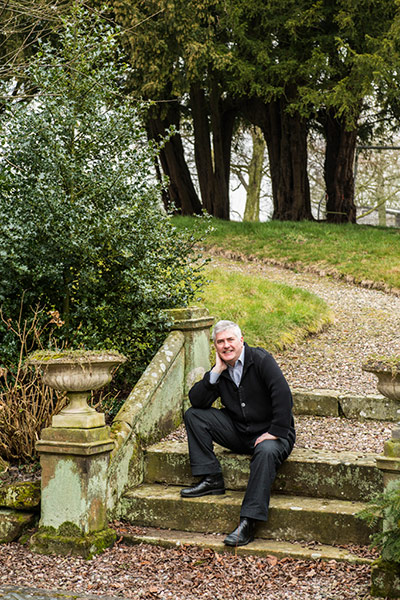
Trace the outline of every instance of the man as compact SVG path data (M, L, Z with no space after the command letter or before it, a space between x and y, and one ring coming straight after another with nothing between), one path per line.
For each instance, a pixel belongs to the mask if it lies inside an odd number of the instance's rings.
M271 355L263 349L250 347L244 342L239 326L233 322L224 320L217 323L213 331L213 339L216 352L215 366L188 392L192 407L185 413L185 422L188 438L191 467L194 476L201 476L200 482L195 486L181 490L181 497L187 498L226 493L220 464L213 451L213 441L237 453L252 455L250 466L250 476L241 508L239 526L223 540L226 545L233 546L245 545L253 540L255 527L258 521L267 521L270 491L277 469L289 455L294 445L295 433L292 412L292 396L288 385L279 367ZM222 410L211 407L216 398L220 398L223 406Z

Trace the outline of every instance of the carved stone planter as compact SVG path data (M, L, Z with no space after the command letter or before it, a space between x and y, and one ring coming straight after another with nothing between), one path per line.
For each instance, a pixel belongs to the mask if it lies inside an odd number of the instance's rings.
M386 397L400 404L400 355L392 355L394 356L379 357L373 356L368 358L362 367L364 371L371 372L378 378L377 387L379 392ZM392 430L392 434L391 439L385 442L383 455L377 457L377 466L382 470L384 479L384 485L387 486L390 481L398 480L400 477L400 425L398 422Z
M54 416L52 420L52 427L69 427L88 428L105 426L104 414L98 412L87 404L87 400L92 390L97 390L111 381L114 368L126 361L126 357L116 352L90 352L76 351L53 353L45 353L41 351L32 355L28 360L29 364L36 366L41 370L44 383L57 390L66 392L69 401L67 405L59 414Z
M371 372L378 377L377 387L379 392L387 398L400 402L400 356L395 355L392 357L370 357L363 365L363 371Z
M99 389L111 380L113 369L127 359L117 352L76 352L56 353L39 352L31 356L29 362L41 370L44 382L55 389L66 392L70 403L58 414L53 417L52 426L42 430L41 437L36 446L40 456L42 469L41 486L41 516L38 531L30 538L30 546L33 551L48 554L78 555L89 558L113 544L116 538L115 531L108 527L107 510L107 477L110 455L115 443L110 437L110 429L105 424L104 414L99 413L86 403L91 390Z

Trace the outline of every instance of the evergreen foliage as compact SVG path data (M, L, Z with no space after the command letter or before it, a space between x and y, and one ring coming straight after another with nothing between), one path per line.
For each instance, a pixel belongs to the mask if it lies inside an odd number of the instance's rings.
M382 559L386 561L392 561L396 563L400 563L400 530L399 526L400 522L400 482L397 480L389 482L384 492L376 496L369 504L368 507L357 515L371 526L375 526L380 519L384 518L384 525L381 531L371 536L372 545L378 549L381 553Z
M26 73L29 83L36 91L34 101L10 103L1 117L0 149L0 304L5 319L17 320L23 295L23 316L29 316L32 307L39 305L47 310L58 310L64 325L57 330L59 340L72 346L116 348L134 359L130 363L131 371L148 359L157 347L163 327L161 309L187 304L200 284L199 268L193 260L193 236L176 232L167 214L160 209L161 184L154 182L153 167L158 148L147 143L141 120L142 106L119 93L128 76L128 70L119 51L115 31L99 18L93 19L78 7L59 34L56 48L48 42L41 43L39 52L30 63ZM16 362L17 349L3 322L1 327L3 358L9 363Z
M326 141L325 180L327 200L327 220L333 222L355 222L353 162L359 127L364 136L371 133L373 126L369 116L377 113L377 98L387 111L389 104L398 118L398 7L395 0L350 2L343 0L320 2L313 0L232 0L228 3L217 0L188 0L184 3L174 0L111 0L116 18L124 27L130 58L135 68L132 83L138 93L172 102L176 112L190 112L193 122L196 163L203 205L209 213L220 218L229 218L229 196L222 184L229 176L229 151L232 124L228 121L242 116L262 129L268 146L274 205L274 218L281 220L312 219L307 168L307 132L314 125L325 134ZM170 158L170 164L165 160L162 165L173 181L179 197L186 191L178 188L183 182L182 163ZM201 180L205 171L209 182L216 176L214 188ZM211 147L215 169L208 168ZM187 215L196 211L189 206L180 212Z

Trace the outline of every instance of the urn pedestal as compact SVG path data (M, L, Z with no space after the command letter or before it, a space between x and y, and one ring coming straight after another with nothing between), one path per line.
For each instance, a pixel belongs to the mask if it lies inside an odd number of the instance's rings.
M377 389L383 396L400 403L400 356L371 358L363 364L363 370L373 373L378 378ZM392 560L385 560L384 551L380 559L373 564L371 571L371 594L377 597L400 598L400 564ZM391 438L385 442L383 455L379 456L376 461L378 468L382 471L385 489L392 482L400 481L400 424L398 423L393 427ZM385 529L385 518L382 525Z
M115 532L107 526L107 474L110 454L114 446L109 429L105 424L104 414L99 413L86 403L91 391L106 385L111 379L113 369L127 359L116 353L90 354L71 354L48 358L33 358L29 361L42 370L44 383L55 389L67 391L68 405L52 418L52 426L43 430L37 445L42 467L41 494L41 518L38 532L32 536L30 543L32 551L47 554L71 554L90 558L115 542Z

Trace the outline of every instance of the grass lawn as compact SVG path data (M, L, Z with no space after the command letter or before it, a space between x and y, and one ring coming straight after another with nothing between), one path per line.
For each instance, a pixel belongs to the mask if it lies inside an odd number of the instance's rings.
M219 269L207 267L206 274L208 281L203 294L203 302L217 322L220 319L230 319L239 323L245 336L246 341L251 345L264 347L272 352L282 349L311 333L317 332L332 321L332 314L324 301L309 292L283 284L272 282L260 277L233 272L226 272Z
M187 217L174 217L177 228L186 227L190 229L204 230L211 225L211 230L204 241L205 245L213 245L260 257L277 259L290 263L298 263L334 269L342 275L352 275L357 281L368 280L385 283L391 287L400 288L400 229L347 224L343 225L309 222L286 222L272 221L264 223L250 223L228 222L216 219L203 219Z

